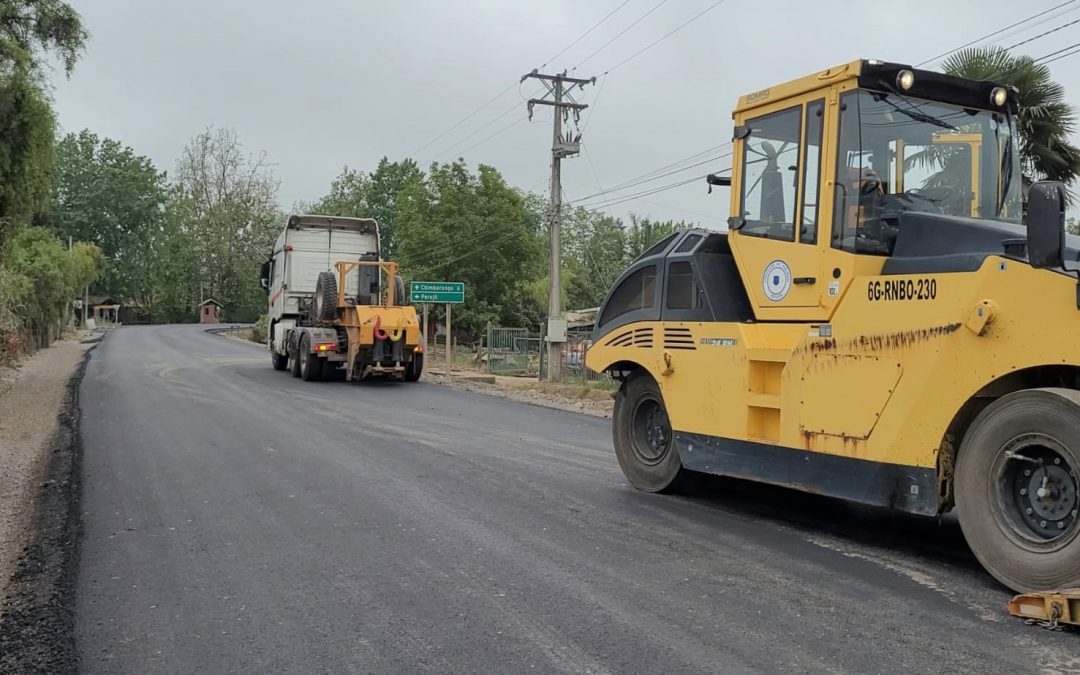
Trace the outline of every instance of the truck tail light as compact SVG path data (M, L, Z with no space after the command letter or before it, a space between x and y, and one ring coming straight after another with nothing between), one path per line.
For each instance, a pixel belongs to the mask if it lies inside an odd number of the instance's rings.
M316 345L316 351L321 352L336 351L336 345L332 343L325 343Z
M423 352L423 347L418 345L414 349L414 353L418 353L422 354Z

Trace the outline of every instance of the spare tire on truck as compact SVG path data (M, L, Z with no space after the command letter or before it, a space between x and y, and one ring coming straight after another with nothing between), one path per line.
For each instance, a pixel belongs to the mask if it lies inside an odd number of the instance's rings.
M337 299L338 295L336 277L332 272L322 272L318 275L313 303L313 314L315 319L319 321L331 321L337 317Z

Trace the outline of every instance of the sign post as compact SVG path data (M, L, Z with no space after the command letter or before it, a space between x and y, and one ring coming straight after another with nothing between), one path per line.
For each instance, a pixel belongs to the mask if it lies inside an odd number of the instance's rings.
M446 333L445 337L446 345L446 354L447 376L449 377L452 372L452 360L451 329L451 309L452 305L449 303L445 303L446 319Z
M464 282L435 282L413 281L410 285L410 302L415 303L423 303L424 338L426 344L433 344L427 342L428 332L428 303L444 303L446 312L446 355L447 377L451 374L452 368L451 305L464 303L465 287Z

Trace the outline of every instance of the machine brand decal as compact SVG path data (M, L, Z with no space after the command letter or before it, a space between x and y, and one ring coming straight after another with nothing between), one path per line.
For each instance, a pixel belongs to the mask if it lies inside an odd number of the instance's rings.
M748 94L746 98L747 103L753 102L765 99L769 97L770 93L770 89L764 89Z
M734 346L738 344L737 340L733 338L706 338L704 337L700 339L700 343L704 345L717 346Z
M763 287L766 297L773 302L778 302L783 300L789 292L792 284L792 276L791 271L787 263L781 260L775 260L766 267L763 277Z
M867 295L868 301L934 300L937 296L937 280L932 278L914 279L881 280L869 281Z

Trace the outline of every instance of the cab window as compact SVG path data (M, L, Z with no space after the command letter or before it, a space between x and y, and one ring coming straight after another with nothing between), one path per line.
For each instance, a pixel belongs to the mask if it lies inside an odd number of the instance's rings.
M677 261L669 264L668 269L666 305L668 309L690 310L702 308L701 294L690 261Z
M1019 174L1012 118L1005 114L907 98L895 93L860 91L845 92L841 97L832 246L849 252L890 256L898 234L900 220L903 213L915 212L1011 222L1019 221Z
M788 109L750 120L746 124L749 134L743 142L742 209L742 234L791 241L795 241L796 196L801 126L801 106Z
M626 278L612 294L597 325L602 325L622 315L632 311L652 308L655 303L657 269L655 265L649 265L639 269Z
M803 195L801 207L800 241L804 243L817 243L817 237L819 212L819 185L822 157L822 141L824 125L824 100L817 100L808 104L806 109L803 188Z

